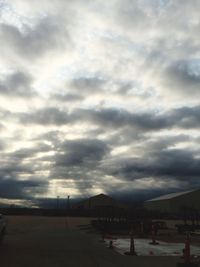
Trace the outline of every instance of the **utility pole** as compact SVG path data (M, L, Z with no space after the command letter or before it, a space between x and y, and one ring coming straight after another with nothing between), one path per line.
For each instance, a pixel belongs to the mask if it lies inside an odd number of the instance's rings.
M57 196L57 209L59 209L59 198L61 197Z
M67 208L69 211L70 207L70 196L68 194L67 201Z

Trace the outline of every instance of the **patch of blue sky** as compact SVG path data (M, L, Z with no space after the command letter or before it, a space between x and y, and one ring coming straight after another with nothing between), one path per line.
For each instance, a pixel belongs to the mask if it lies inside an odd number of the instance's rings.
M189 76L200 79L200 58L198 59L194 59L190 60L187 64L187 73L188 71Z
M143 55L144 57L145 50L147 54L148 52L148 46L143 43L139 42L136 42L129 39L125 36L119 35L113 32L108 30L106 31L99 31L96 30L91 32L91 36L92 36L95 38L104 38L112 41L117 43L117 44L122 46L122 47L127 49L130 53L138 53Z
M171 2L171 0L138 0L138 4L139 6L148 7L155 10L162 9L166 8Z
M167 9L168 7L172 2L171 0L138 0L138 4L139 8L145 12L148 16L156 19L156 20L161 16L162 16Z

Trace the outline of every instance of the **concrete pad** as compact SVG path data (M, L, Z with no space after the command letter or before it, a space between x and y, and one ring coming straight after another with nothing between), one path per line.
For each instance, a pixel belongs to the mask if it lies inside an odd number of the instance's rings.
M135 240L134 238L135 252L136 250L138 256L181 256L184 255L182 251L186 244L182 243L171 243L160 241L156 241L160 244L156 245L152 245L150 244L152 240L150 239L140 239L136 238ZM123 255L125 254L123 253L129 251L130 247L130 239L128 238L118 238L117 240L113 240L113 245L116 251ZM191 255L198 256L200 256L200 247L191 245ZM106 243L108 244L110 239L106 239Z

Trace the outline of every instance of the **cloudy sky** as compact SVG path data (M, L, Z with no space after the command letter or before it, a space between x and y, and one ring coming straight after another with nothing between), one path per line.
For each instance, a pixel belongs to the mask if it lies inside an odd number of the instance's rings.
M0 0L0 41L1 47L0 62L0 197L2 202L16 203L28 199L65 197L69 194L72 198L100 193L130 195L140 192L159 192L184 190L200 187L200 165L200 44L200 0L112 0L108 1L96 0L43 0L39 1L23 0Z

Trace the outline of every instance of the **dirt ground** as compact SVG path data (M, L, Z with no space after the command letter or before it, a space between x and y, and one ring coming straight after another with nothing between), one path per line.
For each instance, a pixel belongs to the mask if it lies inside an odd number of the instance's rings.
M73 218L25 216L8 216L8 230L3 243L0 248L0 265L4 267L47 267L99 267L130 267L134 266L141 267L161 267L175 267L177 262L181 262L180 257L147 257L125 256L119 254L113 250L106 247L105 244L101 243L99 234L89 227L90 219L86 218Z

